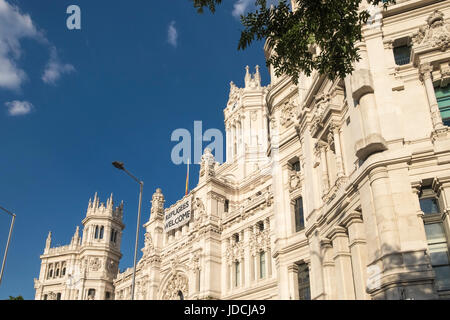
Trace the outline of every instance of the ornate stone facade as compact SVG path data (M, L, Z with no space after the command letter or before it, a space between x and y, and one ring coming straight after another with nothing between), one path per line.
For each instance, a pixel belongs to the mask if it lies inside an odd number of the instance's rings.
M97 300L114 299L114 290L113 281L117 276L119 270L118 267L121 256L120 249L121 237L124 226L122 222L123 212L123 203L115 208L112 194L106 204L101 203L96 193L94 199L89 201L86 217L82 222L84 227L82 236L80 236L78 226L69 245L58 247L51 247L52 233L48 235L44 252L41 256L41 266L39 279L35 279L36 300Z
M137 266L137 299L434 299L450 297L450 277L441 270L450 270L447 257L450 232L450 132L442 117L435 90L446 87L450 81L450 49L448 45L450 1L400 0L385 11L372 7L368 25L363 27L363 41L356 44L362 59L355 63L353 73L345 78L332 81L316 72L300 76L298 86L285 76L277 77L270 66L271 80L269 86L262 86L258 66L253 74L246 67L243 88L231 83L228 103L224 111L227 162L219 165L209 149L202 158L198 185L185 197L169 207L164 207L164 197L160 188L153 195L151 214L144 226L146 230L143 254ZM164 232L164 213L181 203L187 196L192 200L192 213L190 223L169 232ZM131 299L132 268L118 274L113 283L116 299ZM405 52L406 63L396 64L398 51ZM266 58L272 54L271 42L267 41L265 47ZM102 256L91 253L89 257Z

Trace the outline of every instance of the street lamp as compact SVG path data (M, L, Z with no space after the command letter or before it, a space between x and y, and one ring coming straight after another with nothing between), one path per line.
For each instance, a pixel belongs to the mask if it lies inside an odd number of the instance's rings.
M11 222L10 229L6 246L6 248L2 264L0 275L0 285L2 280L5 265L10 242L11 237L16 216L15 214L11 212L0 206L1 211L2 210L11 216L12 216L12 220Z
M140 225L141 207L143 188L144 183L137 178L126 169L123 162L114 161L112 164L114 167L125 172L126 173L134 180L140 185L139 203L138 212L137 222L136 233L135 247L134 256L134 263L133 274L132 283L131 296L131 300L134 300L135 286L136 269L137 255L138 246L139 232Z

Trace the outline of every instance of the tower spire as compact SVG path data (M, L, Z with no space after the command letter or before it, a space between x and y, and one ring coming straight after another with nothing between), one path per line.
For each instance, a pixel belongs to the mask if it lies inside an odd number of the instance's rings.
M248 65L244 68L246 69L245 80L244 78L245 82L245 87L249 87L250 85L251 79L251 75L249 71L249 67Z

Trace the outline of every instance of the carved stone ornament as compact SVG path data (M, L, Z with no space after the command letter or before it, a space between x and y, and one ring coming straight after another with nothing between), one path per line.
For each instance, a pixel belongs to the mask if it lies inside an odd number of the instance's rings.
M257 231L252 233L249 240L250 244L250 251L253 256L255 256L258 252L263 251L267 251L270 247L270 240L269 229L265 229L262 231Z
M449 47L450 43L450 25L444 21L444 14L438 10L436 10L427 18L427 25L420 28L412 37L413 44L415 47L420 46L429 46L437 48L444 51Z
M197 226L205 221L205 220L207 216L204 204L200 198L195 198L194 203L193 201L194 219L195 226Z
M187 277L180 273L175 273L171 278L167 284L165 289L163 290L162 299L165 300L178 300L180 299L179 292L181 292L185 298L188 294L188 282Z
M89 270L92 271L99 271L102 265L102 259L98 257L91 257L89 261Z
M243 259L244 254L244 249L242 243L242 242L233 243L233 245L232 246L228 240L228 243L226 253L227 261L228 265L231 265L234 261Z
M287 102L285 102L281 111L280 124L285 127L289 126L291 124L296 120L296 109L297 105L294 98L292 98Z
M211 176L209 177L215 176L215 168L216 164L214 156L212 154L211 149L207 148L206 148L201 158L200 174L200 178Z
M300 181L301 183L300 176L300 172L294 172L290 174L289 187L290 192L291 192L300 188Z
M235 82L230 82L230 89L228 105L232 107L232 110L234 110L239 102L242 88L241 90L233 83Z
M153 253L154 251L154 246L152 238L150 233L148 231L145 235L144 247L142 250L143 253L143 257L147 257Z
M164 211L164 205L165 201L164 196L160 188L157 188L156 192L153 194L152 199L151 217L155 217L158 215L163 215Z

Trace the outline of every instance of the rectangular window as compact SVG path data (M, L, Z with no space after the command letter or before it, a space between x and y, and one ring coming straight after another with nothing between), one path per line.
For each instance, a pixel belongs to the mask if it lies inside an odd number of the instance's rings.
M240 263L241 262L237 261L235 263L235 287L238 287L240 283Z
M57 293L57 298L55 299L60 300L61 300L61 293Z
M224 212L227 213L229 212L229 200L225 200L224 207Z
M425 228L429 251L432 267L435 272L436 278L435 278L437 290L450 290L450 262L448 246L447 239L445 233L444 228L442 223L432 223L430 224L425 224Z
M265 278L266 272L266 268L265 270L266 264L265 253L266 252L262 251L260 253L260 279Z
M449 126L450 126L450 85L447 85L447 86L443 88L439 87L435 87L435 92L440 112L444 125Z
M304 219L303 204L301 196L300 198L296 199L295 202L294 211L295 209L295 229L297 233L305 228L304 222Z
M299 300L311 300L310 289L310 284L309 269L307 264L303 263L302 264L298 264L298 284L299 296Z
M442 291L450 290L450 259L448 241L442 221L441 212L439 204L439 199L434 191L428 187L421 190L421 195L419 199L420 207L424 214L423 218L424 222L425 231L431 263L431 265L435 273L435 285L437 290Z
M393 49L395 61L397 65L404 65L410 63L411 59L411 46L405 45L401 46L398 46Z
M294 162L292 165L292 169L297 172L299 172L301 168L300 167L300 162L298 161Z

